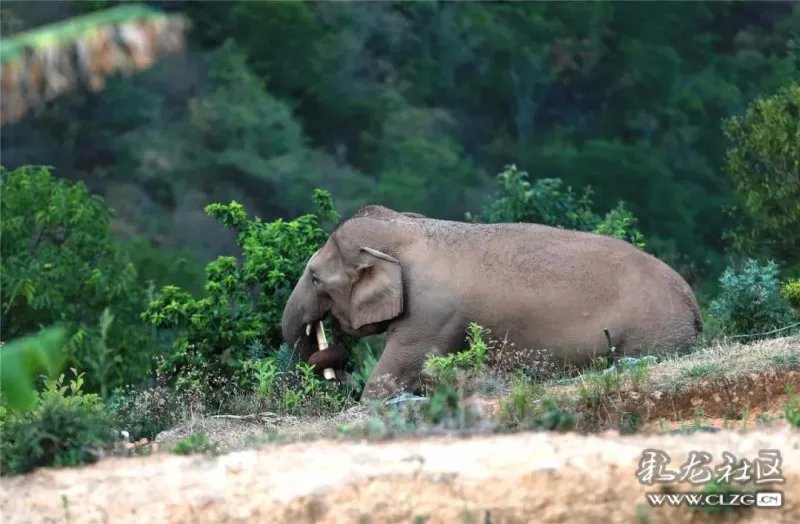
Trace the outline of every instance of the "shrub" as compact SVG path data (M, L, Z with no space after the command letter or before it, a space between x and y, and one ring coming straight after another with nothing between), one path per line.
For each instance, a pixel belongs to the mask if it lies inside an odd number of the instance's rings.
M66 348L67 364L81 371L87 369L86 388L104 393L119 384L137 381L150 370L156 345L138 316L144 304L144 291L136 282L136 269L110 230L109 224L112 213L98 196L91 196L83 183L72 184L54 178L47 166L24 166L10 172L0 167L1 200L3 210L0 271L0 310L3 314L0 338L7 340L38 331L42 325L51 325L63 321L68 330ZM119 321L107 326L105 345L101 345L102 329L96 321L108 307Z
M259 405L259 409L293 415L301 414L314 415L339 411L344 405L352 392L348 386L330 382L320 379L311 365L300 361L296 353L292 351L284 344L272 355L262 358L242 361L244 379L249 378L254 385L253 389Z
M455 387L459 378L458 373L463 372L475 374L484 370L489 357L490 349L483 338L484 332L483 328L472 321L468 328L468 349L444 356L431 355L427 358L425 364L425 371L430 374L432 381L438 386Z
M723 332L729 335L740 334L763 333L782 327L789 319L790 314L788 304L780 295L779 267L773 260L763 265L752 259L748 259L740 272L728 267L720 277L721 293L711 304L711 312L720 325Z
M636 227L637 220L630 211L625 208L624 202L620 201L616 207L607 213L602 221L593 230L594 233L602 234L624 240L643 250L645 246L642 233Z
M781 296L787 300L792 307L800 309L800 279L790 279L784 283L781 289Z
M554 401L545 395L542 387L521 373L512 377L510 394L501 402L500 420L505 428L511 430L524 430L565 431L574 429L576 424L574 415L557 407Z
M130 386L116 388L107 403L109 409L114 415L114 429L127 431L131 439L135 441L145 438L152 440L161 432L171 428L182 420L186 414L184 413L186 406L183 398L169 388L163 373L156 372L156 383L152 386L142 390L138 390Z
M200 432L191 435L175 443L171 452L182 455L189 455L198 453L210 455L216 455L220 453L219 445L215 442L209 439L205 433Z
M552 178L539 179L532 183L527 180L528 173L517 169L516 165L509 165L496 177L501 189L489 203L485 204L475 218L467 212L467 220L489 223L508 222L524 222L535 223L575 230L588 231L615 237L628 241L641 249L645 246L642 235L636 227L637 220L630 211L626 209L624 203L620 202L602 218L592 211L592 191L590 187L585 187L581 196L576 195L571 187L565 187L562 179Z
M587 231L596 227L600 220L591 210L592 189L587 187L581 196L577 196L571 187L564 188L563 180L552 178L539 179L532 183L527 180L528 173L517 169L516 165L508 165L496 178L501 189L474 217L468 213L467 219L488 223L509 222L529 222Z
M240 265L234 257L220 257L207 265L206 272L208 281L205 287L206 295L198 299L176 286L164 286L141 317L156 328L180 330L172 353L160 364L160 370L173 377L178 387L185 390L210 385L208 379L212 374L220 379L220 385L229 384L230 377L236 377L238 386L252 386L252 376L243 367L243 361L250 360L249 349L259 346L259 352L274 352L282 344L281 323L283 309L295 283L303 273L305 261L327 240L327 235L320 225L325 221L337 218L329 192L316 190L312 198L318 211L288 222L281 220L265 223L258 218L248 220L244 207L234 201L227 205L217 204L206 206L205 211L223 225L237 231L237 243L243 251L243 261Z
M109 416L100 397L96 394L83 393L83 375L73 368L74 379L65 385L63 373L56 379L46 379L44 390L38 394L33 408L22 413L4 408L0 420L0 472L4 475L26 473L38 467L49 466L72 466L96 461L103 450L111 446L114 441L109 424Z
M797 260L800 253L800 230L797 226L800 215L800 133L800 83L795 82L781 89L771 96L754 100L742 116L735 116L724 121L723 129L730 142L725 159L724 169L733 182L741 204L731 211L741 220L739 228L730 234L736 250L747 255L765 254L783 260Z
M18 410L27 409L35 404L37 391L35 381L40 371L45 371L48 378L54 378L60 372L63 362L62 350L65 334L63 327L54 326L34 335L13 340L6 344L0 343L0 394L6 401L11 408Z
M784 416L788 423L793 427L800 428L800 395L792 395L786 402L784 408Z

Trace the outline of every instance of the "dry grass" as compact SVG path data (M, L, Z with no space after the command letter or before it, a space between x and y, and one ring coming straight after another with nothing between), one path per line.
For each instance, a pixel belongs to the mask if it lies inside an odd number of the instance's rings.
M269 413L263 414L257 421L251 418L218 416L195 416L190 420L158 435L155 440L159 445L168 447L173 443L198 433L204 433L219 446L221 451L227 452L250 448L268 443L285 443L318 439L336 435L342 426L364 423L375 415L375 410L368 405L355 405L334 415L313 417L283 416Z
M585 372L568 384L553 379L542 383L527 383L497 372L487 371L470 379L475 383L459 385L464 405L480 404L482 414L512 427L523 428L522 418L549 403L576 416L576 430L587 433L611 429L630 432L661 422L662 430L672 428L701 414L707 424L719 426L722 419L741 420L742 416L768 418L781 411L787 385L800 393L800 337L794 336L747 344L723 341L683 356L666 357L659 363L604 374L599 370ZM334 437L341 434L343 425L359 429L353 434L362 435L378 414L375 408L367 405L356 405L330 416L284 416L268 413L258 419L199 416L159 436L156 441L170 443L200 432L205 433L225 451L238 450L266 443L283 443Z
M674 429L675 425L694 420L713 427L730 427L729 421L744 418L746 424L750 417L780 412L789 391L800 392L800 337L794 336L746 344L721 341L709 347L699 349L687 355L666 357L659 363L647 366L638 366L615 373L587 372L568 384L551 381L542 386L539 396L554 399L557 406L579 414L577 430L589 432L612 428L624 431L634 431L658 419L665 428Z

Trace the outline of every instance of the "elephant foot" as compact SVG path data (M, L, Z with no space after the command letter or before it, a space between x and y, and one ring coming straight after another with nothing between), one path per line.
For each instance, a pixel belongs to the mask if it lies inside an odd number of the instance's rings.
M361 396L361 401L369 401L374 400L383 401L387 399L395 397L403 393L408 392L406 386L402 384L389 374L386 374L378 377L371 377L364 389Z

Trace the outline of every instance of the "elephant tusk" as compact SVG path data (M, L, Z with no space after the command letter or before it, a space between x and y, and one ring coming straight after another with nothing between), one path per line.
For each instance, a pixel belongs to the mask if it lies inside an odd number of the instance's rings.
M320 351L326 350L329 347L324 330L324 326L321 320L316 324L316 334L318 346ZM323 372L324 377L328 380L332 380L335 379L335 371L331 368L326 368Z
M320 351L327 349L329 347L324 330L322 321L318 321L316 328L316 336L318 345Z

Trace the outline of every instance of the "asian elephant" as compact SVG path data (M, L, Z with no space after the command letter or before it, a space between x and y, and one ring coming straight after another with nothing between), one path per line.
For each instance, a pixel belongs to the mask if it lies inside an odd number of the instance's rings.
M528 223L479 224L433 219L414 213L402 213L380 206L367 206L337 226L325 244L309 260L286 305L282 320L283 339L306 361L320 363L319 356L334 357L334 352L319 352L313 327L330 314L336 327L348 335L361 336L385 333L385 348L363 392L362 399L384 398L401 392L418 390L425 380L423 365L429 354L444 355L464 348L468 323L475 322L519 348L544 349L564 365L585 366L595 357L609 355L612 345L618 355L630 355L642 350L678 351L691 346L704 326L695 296L687 282L666 264L623 240L607 236Z

